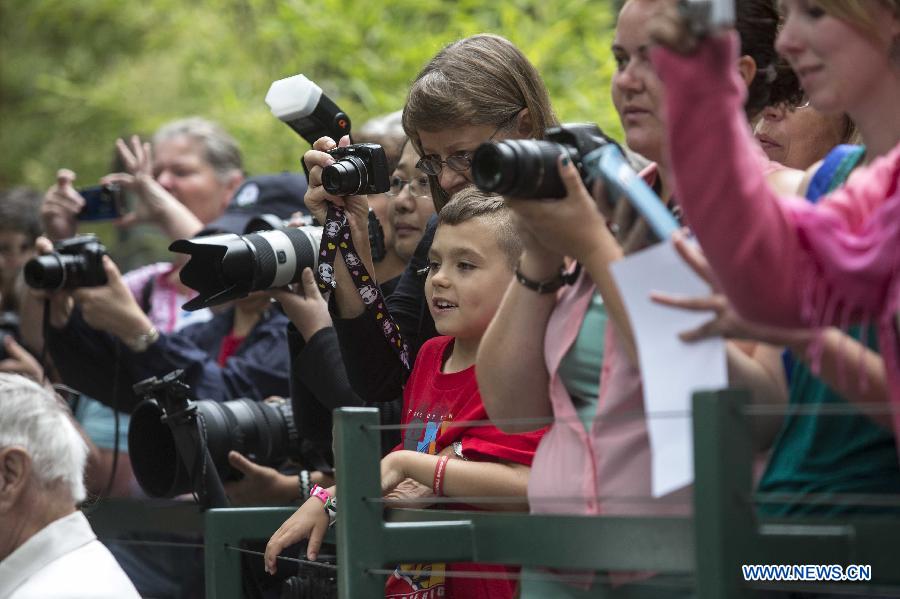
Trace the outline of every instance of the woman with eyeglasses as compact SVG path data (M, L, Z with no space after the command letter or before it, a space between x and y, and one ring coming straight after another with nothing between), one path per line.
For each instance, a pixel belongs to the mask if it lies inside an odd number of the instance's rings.
M476 148L486 141L519 138L542 138L546 128L557 124L546 88L535 68L514 44L499 35L480 34L451 43L428 62L411 85L403 113L403 125L413 148L421 157L415 165L427 176L434 208L438 211L453 194L471 184L470 160ZM401 396L405 375L404 368L386 342L379 328L372 325L340 255L335 262L335 327L342 344L342 353L353 388L365 402L390 402ZM425 268L435 227L431 220L402 277L386 303L409 347L411 364L421 343L438 335L424 299ZM321 185L321 169L334 161L325 151L336 146L335 141L324 137L303 157L311 172L305 202L316 217L323 220L328 201L347 207L354 242L365 264L371 264L364 220L366 207L365 197L330 197ZM405 227L413 224L400 193L394 218ZM422 181L409 171L401 178L410 180L409 192L422 200Z

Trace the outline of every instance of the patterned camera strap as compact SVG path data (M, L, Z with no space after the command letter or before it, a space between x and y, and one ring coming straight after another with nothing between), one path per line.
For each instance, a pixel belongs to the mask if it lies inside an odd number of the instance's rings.
M408 346L401 336L398 325L394 321L387 310L385 300L377 283L365 268L353 243L349 225L344 209L333 204L329 204L319 252L319 267L316 273L316 278L320 289L323 293L332 291L338 285L334 278L334 264L337 252L340 250L350 275L368 312L373 315L382 333L390 346L394 350L407 372L410 370Z

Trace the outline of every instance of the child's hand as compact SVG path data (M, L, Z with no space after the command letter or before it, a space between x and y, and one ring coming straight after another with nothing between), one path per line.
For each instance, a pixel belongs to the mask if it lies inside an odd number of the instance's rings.
M280 303L286 314L307 343L318 331L332 326L333 322L328 311L328 307L317 286L312 270L307 266L303 271L301 276L302 286L302 294L296 293L282 289L274 289L269 292L271 297Z
M408 478L405 469L404 458L407 451L405 450L391 452L381 460L381 483L383 496L390 493Z
M309 539L306 552L308 560L315 560L317 556L329 524L328 516L324 509L322 501L316 497L310 497L272 536L267 544L264 559L266 572L273 575L277 570L277 558L286 547L293 545L306 538Z
M421 501L422 499L435 497L432 488L410 478L406 478L392 490L383 497L390 500L389 506L394 508L403 507L417 509L422 509L430 505Z

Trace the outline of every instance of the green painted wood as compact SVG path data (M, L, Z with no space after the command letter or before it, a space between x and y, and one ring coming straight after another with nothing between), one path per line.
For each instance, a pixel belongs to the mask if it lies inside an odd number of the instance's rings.
M233 508L208 510L205 515L205 566L206 596L210 599L242 599L240 552L228 550L228 546L240 546L242 541L259 539L267 540L295 510L295 508Z

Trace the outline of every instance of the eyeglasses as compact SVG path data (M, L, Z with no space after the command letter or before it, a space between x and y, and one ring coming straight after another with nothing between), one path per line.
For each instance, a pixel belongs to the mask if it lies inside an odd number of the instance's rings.
M461 151L448 156L446 160L442 160L439 155L427 155L420 158L415 166L429 176L439 176L445 163L452 170L459 173L466 173L471 167L474 150L472 151ZM509 118L502 122L486 141L485 143L491 142L498 133L510 124L522 110L519 110Z
M404 187L408 185L410 195L415 198L430 198L431 195L429 183L427 177L418 177L411 181L404 180L398 177L392 177L390 181L390 189L386 192L390 197L398 196L402 191Z

